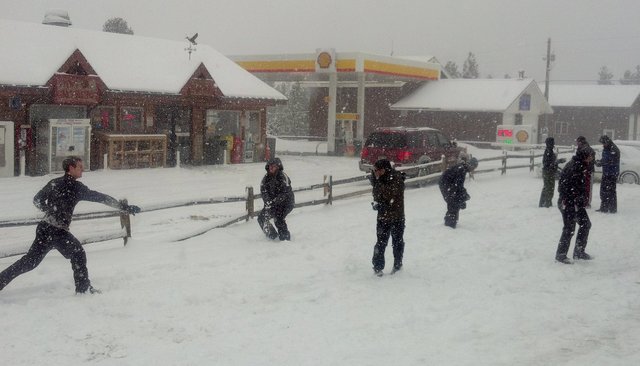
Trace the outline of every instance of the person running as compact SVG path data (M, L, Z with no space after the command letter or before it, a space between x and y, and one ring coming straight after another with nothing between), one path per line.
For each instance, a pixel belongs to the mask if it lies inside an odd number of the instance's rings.
M91 285L86 264L86 254L80 242L69 230L74 209L78 202L83 201L98 202L134 215L142 210L137 206L125 204L110 196L90 189L77 180L82 177L83 169L83 163L80 157L67 157L62 164L65 174L48 182L35 196L33 201L35 206L46 214L37 226L36 231L36 237L27 253L12 265L0 273L0 291L18 276L34 269L38 266L50 250L57 249L65 258L70 260L74 279L76 293L101 293Z

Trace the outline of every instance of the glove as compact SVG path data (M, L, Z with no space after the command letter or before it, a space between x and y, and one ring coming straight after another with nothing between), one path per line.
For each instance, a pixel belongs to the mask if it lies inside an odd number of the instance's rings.
M371 202L372 209L375 211L377 211L381 208L381 204L377 202L373 201L375 202Z
M459 208L463 210L466 209L467 205L466 206L466 202L463 202L459 204Z
M465 202L471 199L471 196L467 193L465 193L464 200Z
M602 164L601 160L596 160L595 163L596 166L601 167L602 165Z
M264 203L264 207L262 207L266 210L269 210L273 204L273 201L267 201Z
M134 215L141 212L141 208L135 205L123 205L121 208L121 210L126 212L132 215Z

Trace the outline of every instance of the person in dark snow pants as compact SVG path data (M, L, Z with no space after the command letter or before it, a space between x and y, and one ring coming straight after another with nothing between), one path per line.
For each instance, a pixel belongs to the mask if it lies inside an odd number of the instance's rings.
M295 199L291 184L290 178L284 172L283 164L279 158L274 158L269 160L265 166L266 173L262 180L260 189L262 197L264 203L264 207L258 216L258 222L261 228L267 237L271 239L290 240L291 236L285 218L293 210L295 203ZM274 220L275 228L270 222L271 218Z
M79 201L89 201L101 203L133 214L140 213L140 207L133 205L127 205L106 194L91 190L78 180L83 174L83 161L78 157L68 157L62 163L65 174L61 177L52 180L34 196L34 205L45 213L43 220L37 226L35 239L27 253L12 265L0 273L0 291L17 276L32 270L38 266L50 250L55 248L66 258L70 260L73 272L76 293L95 293L100 291L91 286L86 263L86 254L77 238L70 233L69 229L74 209Z
M466 208L466 202L471 199L464 186L466 174L473 171L478 165L478 160L471 157L468 161L464 160L457 164L450 167L443 172L439 182L439 187L442 195L447 205L447 211L444 217L444 224L455 229L459 218L459 211Z
M596 162L596 166L601 166L603 171L600 189L601 206L597 211L605 213L617 213L617 182L620 170L620 151L619 149L609 136L603 135L599 140L603 145L602 159Z
M559 162L564 162L564 159L558 160L554 150L555 142L553 137L549 137L545 140L546 148L543 154L542 169L543 183L543 187L540 198L539 207L551 207L555 189L556 172L557 172Z
M575 231L576 222L579 226L573 254L574 259L590 260L591 256L585 252L586 247L591 224L586 209L588 199L585 191L588 187L586 181L591 174L589 166L593 158L593 150L589 147L585 147L577 150L576 155L567 163L560 176L558 187L559 196L558 203L558 207L562 215L563 221L563 227L556 253L556 261L567 264L571 263L567 256L571 240Z
M405 243L403 237L405 226L404 201L404 187L405 174L393 169L389 160L382 159L375 162L370 178L373 187L372 192L373 197L372 208L377 211L377 218L376 233L377 239L374 250L372 261L374 273L379 276L382 276L385 265L385 249L391 236L393 249L394 263L391 274L401 269L403 264L403 256Z

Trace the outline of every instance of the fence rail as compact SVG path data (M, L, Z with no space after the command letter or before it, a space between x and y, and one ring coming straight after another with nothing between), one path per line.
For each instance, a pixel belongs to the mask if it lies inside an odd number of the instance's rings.
M184 241L218 228L222 228L240 222L249 220L258 214L255 208L255 200L262 198L260 193L255 194L252 186L247 188L244 196L235 196L215 198L208 198L161 204L142 209L142 213L197 205L216 204L246 201L245 208L246 213L223 222L207 226L173 241ZM369 173L357 176L336 180L330 175L325 175L323 182L295 188L294 192L312 191L323 188L323 198L296 203L295 208L324 204L331 204L335 200L347 199L370 193L372 189L369 185L365 188L356 186L356 190L335 195L333 191L336 186L358 183L369 179ZM519 169L528 168L532 171L541 164L534 159L542 157L542 154L535 154L533 149L527 154L520 154L504 151L501 156L478 159L479 162L501 161L501 166L493 168L476 169L471 176L499 171L503 176L509 169ZM132 235L129 214L117 211L99 211L72 215L74 220L88 220L112 217L120 217L120 231L105 235L89 238L82 241L82 245L122 238L125 246ZM406 180L404 185L410 188L422 187L437 181L446 167L444 156L442 160L410 167L401 167L397 169L417 175ZM33 225L40 223L41 218L25 218L0 221L0 228L6 228ZM508 159L529 159L529 163L507 166ZM565 154L575 151L572 149L557 150L558 154ZM427 174L431 168L436 166L440 168L438 172ZM25 254L22 252L0 256L4 257Z

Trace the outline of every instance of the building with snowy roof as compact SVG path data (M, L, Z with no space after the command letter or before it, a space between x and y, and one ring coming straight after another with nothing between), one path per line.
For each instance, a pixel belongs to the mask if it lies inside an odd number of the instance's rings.
M554 136L557 144L573 145L577 136L584 136L592 144L596 144L600 136L607 135L614 139L635 140L640 140L640 123L639 119L640 109L640 85L596 85L574 84L556 84L552 83L549 87L549 102L553 108L554 112L545 125L550 136Z
M3 48L0 61L0 121L14 121L16 133L16 157L20 148L25 149L28 175L45 174L55 169L64 156L81 151L91 151L90 169L102 168L105 154L110 168L121 168L174 165L181 163L199 165L219 162L227 141L227 152L233 147L234 162L259 160L263 158L266 141L266 108L287 101L283 95L208 45L173 41L129 35L83 30L74 28L0 20L0 42ZM90 135L81 138L79 133L76 143L86 145L81 147L68 142L63 148L52 145L60 142L59 130L47 134L45 126L50 126L53 120L66 121L88 120Z
M392 105L390 109L402 112L400 124L413 127L427 126L439 129L452 138L460 140L499 142L510 144L533 144L538 143L540 136L539 122L540 116L553 112L537 84L533 79L441 79L436 81L425 83Z

